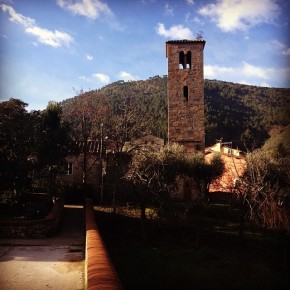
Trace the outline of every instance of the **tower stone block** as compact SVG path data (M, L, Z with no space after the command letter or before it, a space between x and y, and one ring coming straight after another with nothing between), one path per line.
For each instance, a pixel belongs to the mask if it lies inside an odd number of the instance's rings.
M166 56L168 59L168 86L168 139L169 143L177 142L185 147L186 152L190 153L198 151L204 152L205 146L204 103L204 87L203 64L203 52L205 44L205 40L174 40L166 42Z

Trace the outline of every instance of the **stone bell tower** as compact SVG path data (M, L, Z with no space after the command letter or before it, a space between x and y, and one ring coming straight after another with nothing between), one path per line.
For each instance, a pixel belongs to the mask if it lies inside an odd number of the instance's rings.
M174 40L166 42L166 56L168 59L168 110L168 143L176 142L184 146L187 153L199 151L204 152L205 146L204 104L204 87L203 64L203 53L205 41L201 39L194 40Z

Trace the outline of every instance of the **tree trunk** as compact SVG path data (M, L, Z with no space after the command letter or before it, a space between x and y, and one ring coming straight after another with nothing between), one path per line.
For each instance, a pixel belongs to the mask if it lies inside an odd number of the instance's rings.
M142 240L144 244L146 241L146 210L145 197L143 192L141 193L140 204L140 218L141 230Z
M246 213L246 206L243 202L240 214L239 229L239 234L241 243L244 243L244 228Z

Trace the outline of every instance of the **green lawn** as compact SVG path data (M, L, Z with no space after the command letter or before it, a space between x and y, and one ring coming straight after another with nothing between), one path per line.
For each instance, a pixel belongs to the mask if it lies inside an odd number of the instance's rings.
M178 216L168 221L156 219L148 220L146 228L146 240L144 241L139 221L136 217L136 211L120 211L116 216L100 207L96 211L96 219L111 257L124 286L125 290L178 289L233 289L237 290L252 289L289 289L290 281L289 240L287 241L288 257L286 268L284 264L284 246L282 238L259 230L252 226L247 226L246 238L243 244L238 236L235 221L235 217L227 208L219 207L196 213L188 214L185 219Z

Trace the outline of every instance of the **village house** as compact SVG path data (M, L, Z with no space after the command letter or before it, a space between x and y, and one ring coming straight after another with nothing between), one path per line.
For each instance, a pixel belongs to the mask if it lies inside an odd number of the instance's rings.
M73 191L69 194L80 194L80 189L85 182L88 193L96 200L100 200L103 199L104 190L106 187L106 171L108 164L106 163L113 163L114 156L117 152L116 145L113 141L104 138L101 143L99 140L77 141L74 142L66 159L66 164L65 173L62 178L62 181L66 188ZM164 139L151 135L147 135L132 141L124 146L123 151L130 150L146 150L149 148L155 150L160 150L165 144ZM85 170L86 174L84 176L84 166L86 166Z
M68 188L72 190L71 194L79 194L79 191L82 185L85 184L90 194L95 196L100 190L101 183L102 179L102 160L104 152L100 148L101 144L98 140L88 140L86 141L75 141L72 146L66 159L66 164L65 173L62 178L64 185Z
M208 162L212 158L214 154L220 154L222 159L225 164L225 170L222 176L213 182L210 187L210 192L214 192L233 193L235 188L236 182L241 176L245 170L246 162L245 158L247 154L237 149L232 149L232 142L223 142L220 139L216 144L210 147L205 150L205 158ZM214 194L210 195L214 197Z

